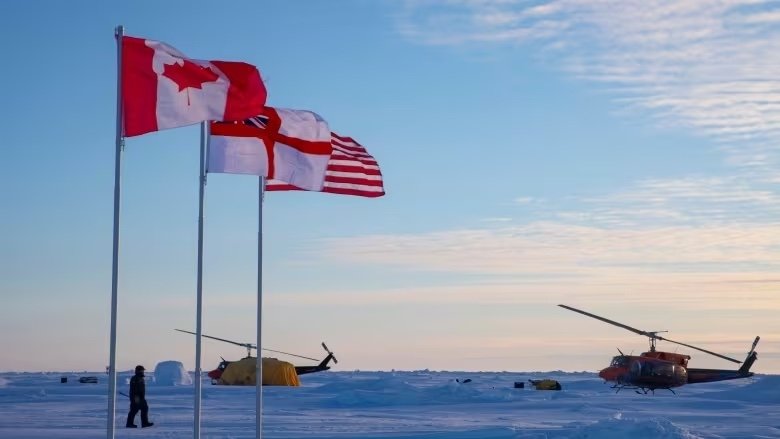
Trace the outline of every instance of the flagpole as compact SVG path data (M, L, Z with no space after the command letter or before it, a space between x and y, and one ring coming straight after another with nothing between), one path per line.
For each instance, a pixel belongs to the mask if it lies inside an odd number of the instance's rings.
M116 351L118 292L119 231L121 180L121 159L124 140L122 126L123 117L122 100L122 41L124 33L124 26L120 25L115 28L115 37L117 44L117 85L116 114L115 171L114 187L113 220L112 280L110 343L109 376L107 419L107 439L113 439L115 431L116 387Z
M258 248L257 271L257 348L256 385L256 439L262 439L262 419L263 413L262 390L262 358L261 354L262 350L262 257L263 203L265 188L265 178L260 176L258 180Z
M201 355L202 331L202 279L203 257L204 196L206 182L205 163L205 158L206 144L208 136L208 127L207 122L201 122L200 139L199 199L197 259L196 314L195 380L194 411L194 439L200 439L201 415L202 384Z

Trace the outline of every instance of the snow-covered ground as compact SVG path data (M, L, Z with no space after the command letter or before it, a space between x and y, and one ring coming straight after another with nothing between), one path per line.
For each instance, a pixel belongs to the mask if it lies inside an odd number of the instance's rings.
M760 375L750 379L687 386L677 389L677 395L662 390L653 395L640 395L626 390L616 393L591 373L487 373L470 373L417 371L413 372L325 372L302 376L302 388L264 387L264 438L525 438L780 438L780 375ZM0 439L105 438L106 432L107 382L105 373L1 373L0 378ZM125 397L118 396L116 438L192 438L193 385L157 385L147 370L147 397L154 428L131 430L123 428L128 404ZM255 387L211 386L206 378L203 385L202 438L255 438ZM538 391L528 388L527 379L552 378L562 382L563 391ZM130 373L121 373L117 388L126 393ZM80 384L77 377L91 375L98 377L98 384ZM526 389L514 389L515 381L525 382ZM468 378L473 381L464 384L454 381ZM61 376L68 376L68 383L60 383Z

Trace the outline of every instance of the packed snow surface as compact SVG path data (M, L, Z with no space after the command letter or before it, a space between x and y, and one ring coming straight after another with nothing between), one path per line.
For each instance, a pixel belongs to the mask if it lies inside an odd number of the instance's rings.
M368 438L487 439L493 438L534 439L550 438L645 439L780 438L780 375L761 375L748 379L686 386L676 389L677 395L665 390L643 396L627 389L617 393L592 373L532 372L471 373L419 371L409 372L323 372L302 376L302 387L265 387L263 393L263 438ZM27 439L76 438L106 438L107 385L105 373L73 374L51 373L1 373L0 382L0 438ZM161 385L159 377L147 380L147 398L154 427L136 431L123 429L128 403L124 396L117 395L116 438L192 438L194 385ZM255 438L255 387L212 386L204 377L201 438ZM529 386L528 379L553 378L562 383L562 391L538 391ZM83 375L99 376L99 384L80 384L77 378ZM127 393L126 383L132 372L125 372L118 378L119 390ZM514 382L525 382L525 388L515 388ZM60 383L62 375L69 378L67 383Z

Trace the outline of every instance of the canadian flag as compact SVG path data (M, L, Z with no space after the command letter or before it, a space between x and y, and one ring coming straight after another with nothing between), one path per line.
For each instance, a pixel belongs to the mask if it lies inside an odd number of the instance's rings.
M267 92L256 67L242 62L208 61L190 59L176 49L162 42L132 37L122 36L122 95L125 136L135 136L155 131L189 125L208 120L225 121L241 120L262 113L265 104Z
M314 112L308 111L266 107L263 112L254 117L236 123L211 123L211 127L208 158L208 172L257 175L287 183L306 190L319 191L323 187L328 164L333 148L331 144L331 133L327 122Z

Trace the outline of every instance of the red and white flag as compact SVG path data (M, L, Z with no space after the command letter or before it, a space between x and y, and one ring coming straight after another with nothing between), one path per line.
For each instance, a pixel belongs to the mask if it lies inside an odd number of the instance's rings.
M328 162L323 186L319 191L327 193L368 197L381 197L385 194L381 172L377 162L361 144L349 137L343 137L331 132L331 142L333 150ZM266 191L311 190L299 186L288 184L282 181L271 179L266 182Z
M271 108L267 106L262 113L257 116L236 123L212 122L211 127L207 171L213 173L249 174L271 178L309 190L320 190L324 184L326 170L332 151L329 125L318 115L310 111Z
M242 62L208 61L191 59L171 46L157 41L125 36L122 39L122 94L125 136L135 136L155 131L189 125L208 120L227 121L241 120L261 113L265 104L267 92L256 67Z

